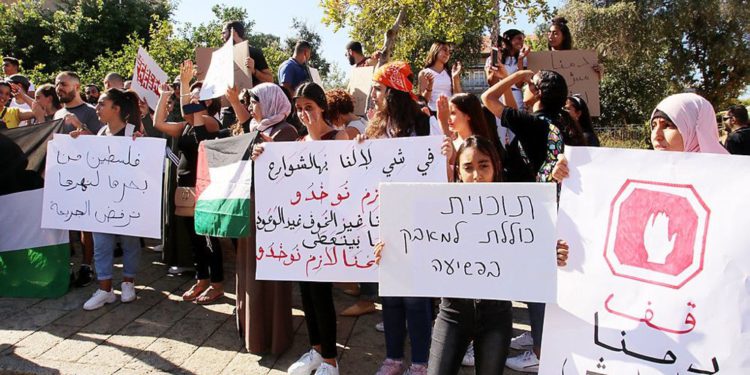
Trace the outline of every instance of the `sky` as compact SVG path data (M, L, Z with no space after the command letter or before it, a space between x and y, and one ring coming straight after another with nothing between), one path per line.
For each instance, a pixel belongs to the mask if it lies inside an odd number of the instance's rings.
M255 22L254 32L261 32L276 35L284 39L295 34L290 28L293 18L306 20L308 25L319 33L323 42L322 51L318 51L328 62L335 62L342 71L347 71L349 66L348 62L344 55L345 51L345 46L350 40L348 29L342 29L335 33L332 27L327 27L320 21L323 17L323 12L319 5L320 0L275 0L267 1L247 0L243 1L233 0L218 1L208 0L181 0L175 12L174 17L177 22L183 23L188 22L197 24L211 20L206 16L212 16L211 7L217 4L247 8L249 17ZM528 34L533 32L534 26L529 23L525 14L520 14L517 21L513 24L514 28L520 29ZM551 7L559 6L563 0L549 0ZM501 25L501 29L506 29L511 25ZM257 13L256 9L263 9Z

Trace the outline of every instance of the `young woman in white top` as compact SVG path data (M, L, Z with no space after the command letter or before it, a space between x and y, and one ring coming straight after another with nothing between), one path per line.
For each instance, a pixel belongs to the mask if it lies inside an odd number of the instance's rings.
M435 116L437 109L437 100L442 95L449 97L456 93L462 92L460 78L462 71L462 66L460 62L456 62L452 67L447 64L451 56L451 48L449 44L444 42L434 42L428 53L424 69L419 72L418 77L418 93L425 98L432 115Z
M119 89L110 89L101 95L96 106L96 112L101 122L105 124L98 132L97 136L123 136L136 138L139 134L134 123L138 123L140 119L140 113L137 94ZM115 243L115 235L106 233L93 233L94 247L94 261L99 287L92 296L82 307L86 310L94 310L117 300L112 286L112 274ZM141 249L139 237L120 235L120 241L124 251L123 258L123 281L121 285L121 302L126 303L136 300L134 284L134 279L138 269ZM80 128L69 133L74 139L83 134L92 134L86 129Z

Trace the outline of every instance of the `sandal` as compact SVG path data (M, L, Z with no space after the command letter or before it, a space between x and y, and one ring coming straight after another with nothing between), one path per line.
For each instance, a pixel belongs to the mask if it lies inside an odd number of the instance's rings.
M184 301L190 302L195 300L201 295L209 288L207 287L203 287L196 283L189 290L182 294L182 297Z
M195 303L203 305L212 303L224 296L224 291L211 286L202 293L202 294L195 299Z

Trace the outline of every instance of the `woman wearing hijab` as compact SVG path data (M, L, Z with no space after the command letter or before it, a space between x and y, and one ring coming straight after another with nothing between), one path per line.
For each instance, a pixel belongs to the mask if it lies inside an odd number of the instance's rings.
M670 96L661 101L656 107L651 116L651 141L653 149L657 151L699 152L704 153L729 154L719 141L717 126L714 109L710 102L697 94L689 93L682 93ZM562 155L552 173L552 178L560 182L569 175L569 171L566 159Z
M236 305L238 324L246 348L249 352L258 354L263 353L281 354L291 346L293 338L293 331L291 310L292 286L290 282L256 280L255 233L255 200L253 197L250 208L251 235L237 240L237 292ZM280 86L270 83L263 83L243 93L241 101L235 88L227 89L227 97L235 112L238 122L231 128L234 134L258 130L264 139L276 142L293 141L298 137L297 130L285 120L291 111L291 104Z

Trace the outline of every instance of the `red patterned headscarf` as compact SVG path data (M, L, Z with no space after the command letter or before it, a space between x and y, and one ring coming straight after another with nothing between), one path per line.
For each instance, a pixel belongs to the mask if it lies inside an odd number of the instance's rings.
M373 81L380 83L392 89L409 93L412 99L416 100L416 96L413 92L413 85L411 81L408 77L412 75L411 69L408 63L403 61L393 61L382 66L376 70L373 76Z

